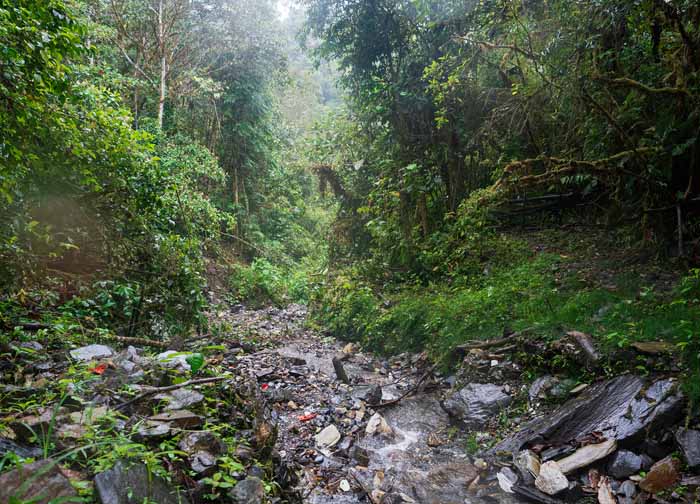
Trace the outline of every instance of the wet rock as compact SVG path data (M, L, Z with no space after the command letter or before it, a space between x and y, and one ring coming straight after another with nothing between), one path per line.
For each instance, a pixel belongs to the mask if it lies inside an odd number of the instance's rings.
M341 435L336 426L331 424L325 428L315 436L315 440L318 447L322 449L331 447L338 443L341 439Z
M218 438L215 434L209 431L188 432L179 442L178 446L181 450L189 454L192 454L199 451L205 451L216 455L225 453L227 448L223 441Z
M342 382L349 385L350 381L349 378L345 370L339 357L333 357L332 362L337 378Z
M657 380L646 387L644 379L631 375L623 375L589 387L580 395L564 404L549 415L530 421L519 431L503 440L492 448L489 453L493 455L499 452L517 453L527 444L541 443L555 446L567 444L571 439L581 439L594 432L598 432L607 439L628 442L638 441L647 429L652 429L657 426L671 424L679 418L682 413L683 397L674 379Z
M568 489L569 484L568 480L559 467L557 463L553 461L549 461L542 464L540 468L540 472L538 476L535 480L535 485L537 489L548 495L554 495L564 490Z
M662 491L676 484L680 479L680 461L669 456L654 464L646 475L639 483L640 488L649 493L654 494Z
M636 495L637 491L635 483L629 480L622 482L619 489L617 493L629 499L631 499Z
M675 439L686 461L689 468L694 469L700 467L700 431L681 428L676 432Z
M597 461L606 457L616 450L618 443L614 440L608 440L601 443L588 445L581 448L572 454L556 462L563 474L568 474L588 466Z
M352 395L353 399L358 399L363 401L371 405L380 403L382 399L382 389L380 385L376 384L372 385L357 386L353 391Z
M156 502L160 504L187 504L188 500L183 493L171 488L165 480L150 473L145 464L136 464L129 467L125 461L118 461L113 468L96 475L94 481L97 495L101 504L131 504L135 502Z
M68 480L60 471L57 462L51 459L47 459L24 465L18 468L0 475L0 502L6 503L11 502L30 502L34 504L48 504L52 502L65 501L72 497L77 497L77 493Z
M518 476L509 467L503 467L497 474L497 478L500 488L505 492L510 494L514 493L512 488L518 481Z
M373 435L378 433L385 435L392 435L393 431L384 418L379 413L375 413L369 420L365 429L366 434Z
M204 422L202 417L187 410L178 410L174 411L168 411L149 417L150 420L160 422L169 422L174 428L189 429L200 427Z
M356 445L352 447L350 453L350 457L359 465L364 467L368 467L370 462L369 452L365 449Z
M83 362L111 357L115 353L113 349L105 345L97 344L92 344L70 351L70 355L74 360L83 361Z
M200 393L194 390L182 388L181 389L177 389L167 394L157 394L154 399L167 401L167 405L163 408L167 411L182 410L199 403L204 400L204 396Z
M511 401L511 397L503 392L502 387L492 384L482 384L472 383L452 394L444 401L443 407L449 414L457 418L469 427L476 428L484 426L490 418L497 414L499 410L508 405Z
M200 476L209 476L216 470L217 456L205 451L200 451L193 454L190 458L190 465L193 471L195 471Z
M539 475L541 464L539 457L535 453L530 450L524 450L518 454L514 461L515 465L519 471L523 480L528 483L533 481Z
M0 438L0 459L4 458L8 453L12 453L17 456L23 458L39 458L42 454L42 450L34 447L25 447L9 439L4 438Z
M621 449L616 452L611 458L608 464L608 473L616 479L623 479L639 472L643 468L644 462L643 458L636 454L630 451Z
M478 476L479 472L473 465L465 462L455 462L436 466L431 469L424 478L420 478L416 475L406 475L411 479L405 487L414 489L416 500L422 504L448 504L464 502L464 494L472 483Z
M552 497L534 488L528 486L517 484L519 485L513 485L512 490L518 497L522 497L527 502L532 502L542 504L562 504L561 500Z
M609 479L607 477L603 477L600 482L598 489L598 500L599 504L617 504L617 500L614 495L612 489Z
M540 458L542 462L547 462L545 461L560 459L573 453L577 450L575 447L566 443L565 445L552 447L545 450L540 453Z
M236 484L236 486L229 492L229 496L235 504L261 504L263 501L265 492L263 483L259 478L250 476Z

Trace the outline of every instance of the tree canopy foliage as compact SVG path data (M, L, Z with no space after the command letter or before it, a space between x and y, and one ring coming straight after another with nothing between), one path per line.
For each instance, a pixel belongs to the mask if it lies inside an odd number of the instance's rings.
M475 222L464 214L511 199L572 192L583 201L597 205L613 222L641 221L647 239L668 240L676 222L675 206L682 208L682 232L694 237L692 218L698 187L699 82L700 34L698 26L700 11L694 2L653 0L612 2L593 0L578 2L427 0L307 0L309 19L305 30L309 40L321 40L315 51L319 57L338 59L350 103L349 111L337 117L332 134L325 127L319 138L319 162L333 167L333 175L344 188L345 213L362 226L345 223L352 251L366 252L375 245L377 258L389 267L415 271L445 270L445 254L435 260L435 250L453 251Z

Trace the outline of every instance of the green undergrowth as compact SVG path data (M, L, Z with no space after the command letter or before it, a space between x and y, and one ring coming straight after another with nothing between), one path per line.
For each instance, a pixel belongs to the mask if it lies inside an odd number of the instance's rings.
M342 339L360 342L368 348L385 353L427 350L435 359L448 358L454 347L471 340L496 338L508 331L525 331L529 337L544 342L557 340L572 330L590 333L600 348L609 353L625 348L638 341L666 341L675 345L675 350L681 354L691 397L700 397L700 386L692 377L698 377L698 352L700 348L700 270L693 270L669 291L657 289L653 281L631 271L621 271L605 282L593 281L577 269L570 256L550 253L535 253L512 264L488 270L470 278L426 285L407 285L379 288L363 281L355 270L344 271L329 279L313 303L315 322Z
M228 279L228 285L227 300L232 303L243 303L255 308L271 304L282 306L291 302L304 304L308 303L311 293L312 286L311 281L320 267L318 259L306 257L297 262L273 262L264 258L257 258L249 264L237 264L232 267Z

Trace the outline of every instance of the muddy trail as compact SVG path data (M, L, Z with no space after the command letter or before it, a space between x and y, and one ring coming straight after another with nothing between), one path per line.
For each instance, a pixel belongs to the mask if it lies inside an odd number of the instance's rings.
M687 413L687 401L672 370L675 359L662 344L651 344L604 359L589 336L572 331L555 342L543 343L514 332L498 340L473 342L454 350L455 375L445 376L424 354L403 354L384 359L309 329L305 306L253 310L222 305L211 316L211 331L178 345L142 340L121 348L101 343L69 348L56 340L13 342L1 365L17 384L4 383L0 460L6 471L0 474L0 502L47 503L84 496L89 503L128 504L147 501L168 504L219 502L239 504L290 503L454 504L599 502L603 504L690 503L700 498L700 420ZM567 356L589 366L589 384L553 375L528 376L517 358L530 353L546 359ZM598 371L613 360L644 360L650 368L670 370L641 376L628 373L612 376Z

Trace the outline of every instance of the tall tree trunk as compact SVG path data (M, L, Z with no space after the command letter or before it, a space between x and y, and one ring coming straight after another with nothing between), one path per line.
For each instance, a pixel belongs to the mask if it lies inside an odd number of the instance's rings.
M165 30L163 16L163 0L159 0L158 9L158 40L160 56L160 62L161 68L159 86L158 122L159 129L162 129L163 125L164 107L166 95L167 60L166 58L165 37Z

